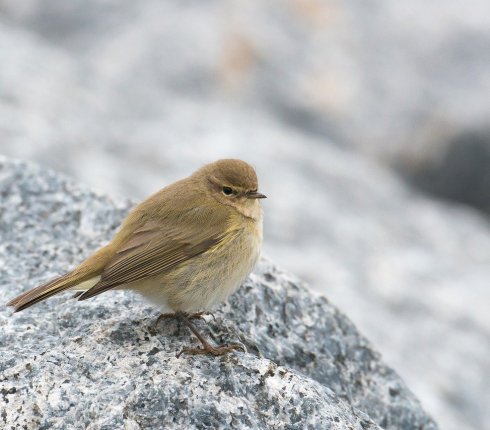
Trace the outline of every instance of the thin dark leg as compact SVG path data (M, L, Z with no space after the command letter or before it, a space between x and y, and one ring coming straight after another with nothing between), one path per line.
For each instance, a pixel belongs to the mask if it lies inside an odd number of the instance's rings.
M201 311L203 312L199 312L187 315L188 319L191 320L198 319L202 320L206 322L205 317L203 316L208 315L212 316L213 320L217 320L216 319L213 313L206 311ZM155 322L155 328L158 326L161 321L171 319L179 318L178 314L173 312L169 312L171 313L164 313L160 314Z
M187 326L203 345L203 348L185 348L180 351L177 355L178 358L183 353L187 353L192 355L205 354L209 354L217 356L226 354L234 350L241 349L245 351L244 345L239 344L221 345L217 347L212 346L200 333L185 313L176 313L176 316L187 325Z

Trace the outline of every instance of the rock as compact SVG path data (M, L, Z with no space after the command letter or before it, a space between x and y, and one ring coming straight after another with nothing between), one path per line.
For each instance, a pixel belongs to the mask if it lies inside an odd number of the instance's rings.
M0 417L3 427L50 428L193 428L376 429L433 429L438 428L395 372L383 363L380 356L347 318L323 297L314 295L297 279L264 261L230 300L216 311L216 321L210 319L199 324L218 342L241 341L249 351L219 358L183 356L176 359L176 351L196 341L173 320L155 326L157 311L129 292L111 292L86 302L72 301L69 295L55 297L15 316L3 306L0 310ZM0 299L3 303L16 294L68 269L111 236L129 206L128 202L93 193L60 175L41 167L0 158Z

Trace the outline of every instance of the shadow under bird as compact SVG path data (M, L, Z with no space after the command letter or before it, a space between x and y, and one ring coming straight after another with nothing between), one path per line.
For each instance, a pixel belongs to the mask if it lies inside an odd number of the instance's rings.
M252 271L259 257L262 241L262 210L259 199L267 197L258 192L258 183L255 171L249 164L237 159L222 159L204 166L191 175L164 188L141 203L131 211L110 243L90 256L72 271L16 297L7 304L17 312L66 290L75 290L78 300L85 300L112 289L133 290L158 306L162 312L170 310L187 325L202 344L202 348L184 348L180 353L221 355L243 346L237 344L213 346L198 331L191 319L227 298L245 279Z

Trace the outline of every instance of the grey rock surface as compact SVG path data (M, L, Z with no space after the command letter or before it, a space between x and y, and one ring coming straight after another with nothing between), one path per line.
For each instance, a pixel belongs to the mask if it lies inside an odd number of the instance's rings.
M40 428L137 429L142 428L376 429L433 429L437 428L396 373L382 362L379 355L348 319L324 298L311 293L295 278L264 261L231 299L216 311L216 319L200 323L217 342L241 341L248 348L248 353L237 353L221 358L184 356L177 359L175 353L193 341L190 335L173 320L155 326L156 310L128 292L112 292L86 302L73 301L69 295L54 298L13 316L5 307L0 308L0 418L3 428ZM0 302L71 267L85 255L108 239L129 207L129 203L90 192L62 176L38 166L0 158Z

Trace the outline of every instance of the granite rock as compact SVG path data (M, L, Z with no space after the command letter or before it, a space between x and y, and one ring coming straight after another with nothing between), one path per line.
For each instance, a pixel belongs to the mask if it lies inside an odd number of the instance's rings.
M295 277L262 260L258 268L230 300L216 310L215 317L199 323L216 342L242 341L248 351L219 358L184 356L177 358L176 352L195 341L176 321L170 320L155 326L157 311L129 292L111 292L86 302L76 302L68 295L57 297L13 316L4 306L0 311L0 419L4 428L83 428L98 429L179 428L376 429L434 429L438 428L396 373L385 364L371 345L345 316L325 298L312 293ZM4 302L16 294L67 269L109 238L131 203L90 192L62 176L38 166L0 158L0 300Z

